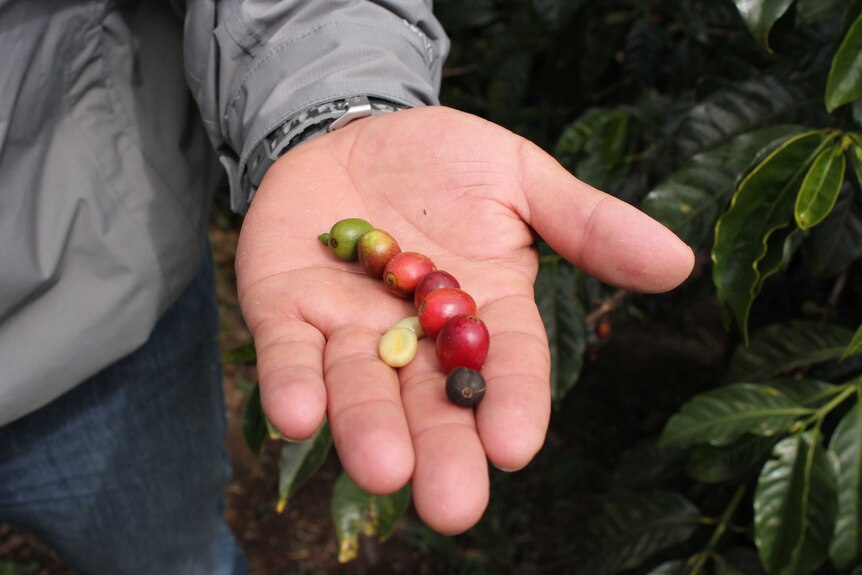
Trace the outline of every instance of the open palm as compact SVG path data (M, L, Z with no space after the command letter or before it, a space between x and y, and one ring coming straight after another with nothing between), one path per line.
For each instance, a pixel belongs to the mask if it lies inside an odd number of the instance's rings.
M268 418L287 438L302 439L312 435L327 414L338 454L350 477L370 493L390 493L412 480L414 505L427 525L445 534L463 531L479 520L489 500L487 460L501 469L516 470L527 464L543 444L550 414L549 353L543 325L533 299L533 284L538 268L535 233L575 265L603 280L635 291L658 292L674 288L689 274L693 261L692 252L669 231L630 206L579 182L537 147L498 126L450 109L434 106L365 119L290 151L268 171L243 225L237 257L239 292L244 317L256 343L262 400ZM475 412L449 403L444 394L445 375L438 367L432 340L421 340L416 360L397 371L377 357L379 336L396 321L416 313L411 302L393 297L380 279L367 276L356 263L337 261L316 237L347 216L363 218L394 236L403 250L424 253L441 269L452 273L476 301L492 340L483 372L489 391Z

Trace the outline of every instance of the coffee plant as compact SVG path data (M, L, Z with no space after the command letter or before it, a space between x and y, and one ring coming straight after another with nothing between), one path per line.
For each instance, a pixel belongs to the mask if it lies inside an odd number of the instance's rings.
M446 572L478 573L514 571L516 565L531 564L525 572L799 575L811 573L862 575L862 137L862 0L437 0L435 9L453 40L444 75L443 103L485 117L539 143L580 179L636 205L673 230L699 254L696 270L686 285L670 295L645 297L616 290L584 275L539 241L540 269L534 290L551 345L554 416L549 443L536 460L543 477L496 478L487 519L468 535L473 554L462 554L429 532L414 533L417 544L429 552L454 553ZM579 385L597 351L615 338L611 326L671 322L697 301L715 302L722 310L729 351L710 367L665 365L664 370L691 384L683 391L657 383L650 397L630 386L578 397ZM343 475L336 483L331 505L344 561L355 556L358 533L389 536L410 501L409 489L388 497L367 496ZM281 509L325 460L332 441L326 426L305 443L282 443L278 504ZM504 541L541 524L577 526L547 535L553 549L532 560L529 551ZM257 452L267 436L275 437L252 394L244 423L248 445ZM568 523L554 513L563 504L579 510ZM572 487L590 493L592 505L581 505ZM253 350L247 349L230 359L253 362ZM580 444L585 445L576 458L557 457ZM519 495L539 484L543 497Z

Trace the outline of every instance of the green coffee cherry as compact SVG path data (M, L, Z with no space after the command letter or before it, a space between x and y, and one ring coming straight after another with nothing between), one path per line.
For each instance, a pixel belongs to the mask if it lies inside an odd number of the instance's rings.
M329 232L328 245L333 255L339 259L346 261L355 261L358 259L357 252L358 239L367 231L373 228L371 224L363 219L355 218L347 218L339 221L334 224Z

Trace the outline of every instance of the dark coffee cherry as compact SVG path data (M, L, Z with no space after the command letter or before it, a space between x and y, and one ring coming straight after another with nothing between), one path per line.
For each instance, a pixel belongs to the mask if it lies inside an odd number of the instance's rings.
M446 380L446 395L451 402L463 407L474 407L481 401L485 394L486 388L485 380L479 371L464 367L458 367L449 373Z

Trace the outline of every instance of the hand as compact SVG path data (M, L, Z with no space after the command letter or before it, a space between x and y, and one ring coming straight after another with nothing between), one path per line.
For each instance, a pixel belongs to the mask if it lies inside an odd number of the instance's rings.
M412 480L414 506L425 523L442 534L467 530L480 519L489 498L487 461L506 471L524 467L542 446L550 417L548 341L532 295L538 265L534 231L570 262L603 281L634 291L659 292L677 287L691 271L694 255L675 235L634 208L580 182L536 146L494 124L450 109L432 106L355 121L343 129L297 147L277 161L263 180L242 227L236 262L241 308L256 345L262 402L268 418L287 438L302 439L314 434L326 412L340 461L356 483L371 493L390 493ZM345 217L360 217L393 234L404 251L417 251L433 259L438 268L452 273L475 299L491 335L491 346L483 371L489 391L475 412L448 403L431 340L421 339L416 360L398 371L379 360L376 347L381 334L396 321L416 313L411 302L389 295L381 279L365 276L358 264L337 261L316 237Z

